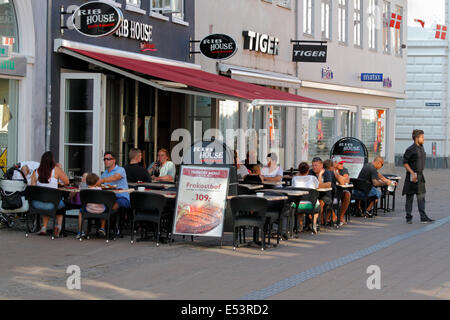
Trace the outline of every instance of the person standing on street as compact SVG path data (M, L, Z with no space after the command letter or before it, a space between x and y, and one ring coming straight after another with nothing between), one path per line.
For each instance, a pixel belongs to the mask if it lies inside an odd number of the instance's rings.
M412 213L414 195L416 195L420 215L421 219L420 223L430 223L434 221L427 216L425 212L425 193L426 195L425 179L423 173L425 167L426 155L423 145L424 143L424 131L420 130L414 130L412 134L412 138L415 142L404 152L403 161L404 166L407 171L402 195L406 195L406 202L405 206L406 214L406 221L408 224L412 224L412 218L411 211Z

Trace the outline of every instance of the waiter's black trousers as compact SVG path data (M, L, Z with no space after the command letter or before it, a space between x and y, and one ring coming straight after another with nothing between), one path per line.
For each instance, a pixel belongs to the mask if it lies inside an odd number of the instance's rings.
M427 216L425 212L425 193L421 194L417 194L417 199L418 207L421 219L422 220L426 220ZM414 194L409 194L407 195L406 196L406 202L405 206L406 214L406 218L407 220L412 219L412 215L411 214L413 206L413 204Z

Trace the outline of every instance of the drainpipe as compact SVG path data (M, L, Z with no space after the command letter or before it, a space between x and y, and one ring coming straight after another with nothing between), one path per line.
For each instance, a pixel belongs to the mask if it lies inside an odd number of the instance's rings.
M47 0L47 40L46 73L46 92L47 96L46 109L46 124L45 147L45 151L50 150L50 140L52 124L51 115L51 107L52 101L51 90L51 66L52 44L51 24L52 6L52 0Z

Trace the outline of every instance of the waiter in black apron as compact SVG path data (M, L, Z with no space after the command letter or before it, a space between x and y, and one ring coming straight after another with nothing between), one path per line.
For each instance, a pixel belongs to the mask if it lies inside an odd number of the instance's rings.
M402 195L406 195L406 203L405 207L406 213L406 221L408 224L412 224L412 218L411 211L412 213L414 195L417 195L417 201L421 219L420 223L430 223L434 221L427 216L425 212L425 196L426 192L425 183L425 179L423 173L425 167L426 155L423 145L424 143L424 131L420 130L414 130L412 136L414 143L406 151L403 158L403 164L407 171Z

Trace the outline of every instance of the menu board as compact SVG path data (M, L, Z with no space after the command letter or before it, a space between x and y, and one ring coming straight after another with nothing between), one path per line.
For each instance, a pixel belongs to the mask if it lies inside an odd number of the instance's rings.
M330 153L330 156L332 160L337 162L344 161L344 166L349 172L350 178L358 178L360 172L364 165L364 164L368 162L368 154L366 146L359 140L355 138L350 137L344 138L335 143Z
M229 180L230 168L217 168L201 166L182 166L180 173L179 187L174 220L173 235L186 235L222 238L225 211Z
M363 157L354 157L338 156L334 156L333 155L332 160L337 162L344 161L344 167L348 170L350 179L351 178L358 178L359 174L363 167L365 163L365 158Z

